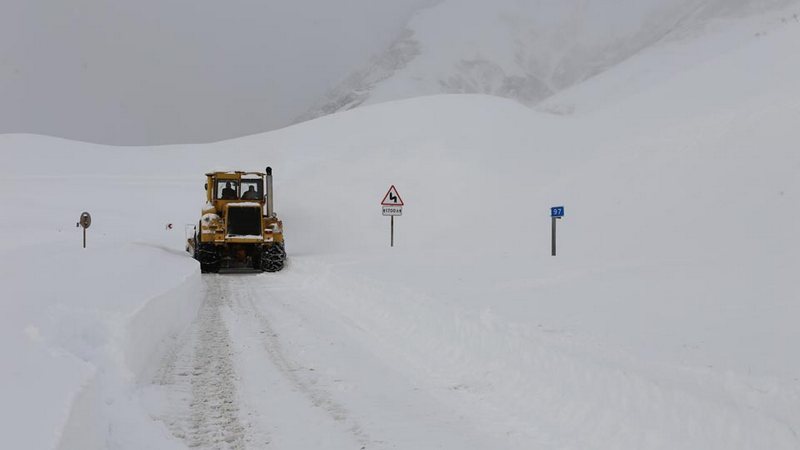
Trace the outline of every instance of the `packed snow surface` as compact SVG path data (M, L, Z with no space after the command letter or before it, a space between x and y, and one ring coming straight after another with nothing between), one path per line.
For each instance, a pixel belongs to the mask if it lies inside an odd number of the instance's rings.
M28 135L0 135L5 174L0 180L0 201L4 207L0 267L3 286L0 349L7 368L0 374L3 447L47 449L235 448L328 449L796 449L800 447L800 326L800 257L800 154L796 146L800 117L800 22L788 22L690 68L636 87L617 98L576 90L560 101L591 106L572 116L537 112L510 100L474 95L433 96L366 107L266 134L201 146L114 148ZM184 224L196 224L204 203L204 173L213 170L259 170L274 167L276 211L284 222L289 262L283 272L250 276L200 275L198 265L184 252ZM395 184L405 203L403 216L395 219L395 248L389 248L389 219L381 215L380 199ZM550 206L565 206L566 217L558 223L558 257L550 256ZM85 248L75 223L83 210L93 214ZM648 65L632 61L615 72L621 79ZM624 85L609 71L597 90Z

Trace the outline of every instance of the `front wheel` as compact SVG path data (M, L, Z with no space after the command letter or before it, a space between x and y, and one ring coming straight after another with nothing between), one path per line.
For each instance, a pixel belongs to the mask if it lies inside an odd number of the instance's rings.
M196 247L195 254L195 259L199 261L201 266L201 273L215 273L219 271L220 265L220 259L216 248L211 244L200 244ZM199 235L198 237L198 243L199 241Z
M286 251L283 243L276 243L264 249L261 256L261 267L264 272L276 272L283 269L286 258Z
M220 268L218 264L207 264L201 263L201 273L218 273Z

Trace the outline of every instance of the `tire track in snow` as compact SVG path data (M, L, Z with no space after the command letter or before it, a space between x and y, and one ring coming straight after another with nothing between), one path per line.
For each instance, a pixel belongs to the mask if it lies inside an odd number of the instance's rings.
M239 419L235 371L230 336L222 316L222 310L230 307L230 301L217 277L203 277L208 291L204 302L187 335L170 355L154 381L167 388L166 396L169 409L159 418L166 423L173 435L184 440L190 448L244 449L246 442L245 429Z
M344 426L363 450L371 447L372 441L360 423L350 415L345 407L334 400L328 392L315 386L312 381L304 379L301 374L308 371L290 358L280 341L279 337L267 316L257 306L254 299L262 295L255 290L263 285L256 282L257 278L252 278L245 282L237 282L235 287L233 283L226 282L226 291L236 299L233 307L236 317L247 318L252 321L253 329L259 330L260 344L274 366L280 373L297 391L303 395L312 406L325 412L334 422Z

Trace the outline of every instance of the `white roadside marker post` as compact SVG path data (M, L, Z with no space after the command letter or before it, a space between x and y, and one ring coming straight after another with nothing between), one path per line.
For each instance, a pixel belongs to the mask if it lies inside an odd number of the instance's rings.
M556 226L557 220L563 219L564 213L564 206L558 206L556 207L551 207L551 222L552 226L551 245L551 255L556 257Z
M385 195L381 203L383 216L390 216L390 247L393 247L394 241L394 216L402 216L402 208L404 204L397 191L397 190L393 184Z

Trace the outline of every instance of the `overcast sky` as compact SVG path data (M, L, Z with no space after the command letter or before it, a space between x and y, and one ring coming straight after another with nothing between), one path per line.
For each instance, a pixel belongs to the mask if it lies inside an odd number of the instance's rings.
M210 141L268 130L283 125L304 111L338 81L398 36L413 11L436 0L225 0L0 0L0 132L30 132L119 145Z

